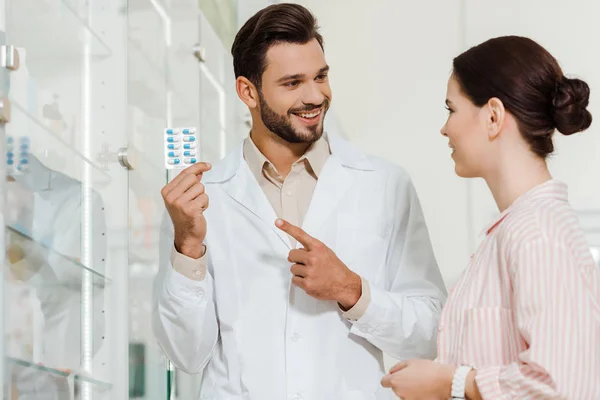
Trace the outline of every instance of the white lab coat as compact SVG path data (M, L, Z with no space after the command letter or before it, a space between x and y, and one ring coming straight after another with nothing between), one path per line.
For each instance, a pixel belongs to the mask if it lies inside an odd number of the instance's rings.
M376 400L393 398L390 390L381 388L380 380L384 373L382 351L398 358L435 357L438 318L445 296L445 288L435 260L417 195L408 176L402 169L367 155L340 138L330 137L331 154L320 176L302 228L329 246L347 266L369 282L373 298L364 316L354 323L343 318L336 302L315 299L291 284L290 263L286 260L291 247L288 237L274 226L275 212L244 160L241 145L216 165L203 178L211 201L206 213L207 223L208 272L204 281L190 280L174 270L165 256L157 282L157 301L153 324L159 343L174 365L190 374L204 372L200 399L221 400ZM168 234L161 253L168 254L173 241Z

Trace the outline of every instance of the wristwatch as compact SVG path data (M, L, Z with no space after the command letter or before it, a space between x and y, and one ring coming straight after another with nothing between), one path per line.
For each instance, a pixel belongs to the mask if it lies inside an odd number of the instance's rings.
M470 366L461 365L456 370L453 378L451 392L451 399L458 399L462 400L466 399L466 379L469 373L473 368Z

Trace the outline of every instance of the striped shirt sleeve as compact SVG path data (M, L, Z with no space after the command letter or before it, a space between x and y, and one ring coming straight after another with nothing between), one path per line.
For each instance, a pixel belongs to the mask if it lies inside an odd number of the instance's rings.
M600 335L598 321L598 299L594 300L588 284L594 271L588 270L575 261L579 255L573 253L561 241L545 238L538 238L518 245L509 260L509 266L513 291L513 309L520 333L528 346L519 356L517 361L507 365L480 369L476 375L477 385L484 399L600 399Z

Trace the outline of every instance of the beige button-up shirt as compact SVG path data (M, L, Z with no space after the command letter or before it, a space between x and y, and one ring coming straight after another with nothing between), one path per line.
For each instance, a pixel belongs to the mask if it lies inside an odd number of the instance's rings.
M275 211L277 216L297 226L301 226L311 201L319 177L330 154L330 149L326 138L322 137L310 147L302 157L292 165L292 169L284 179L273 165L260 151L250 137L244 141L243 153L244 158L262 190ZM203 280L206 273L206 253L201 259L193 259L179 253L173 248L171 256L171 261L174 269L178 272L192 280ZM366 280L362 278L362 293L361 297L354 307L347 311L342 313L344 317L350 320L358 320L365 312L370 302L370 288ZM296 246L296 240L290 237L292 247Z

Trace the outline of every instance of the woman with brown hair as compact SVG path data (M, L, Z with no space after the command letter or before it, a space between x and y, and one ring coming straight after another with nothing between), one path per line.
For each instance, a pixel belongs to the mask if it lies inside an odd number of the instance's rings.
M552 178L546 163L546 157L554 151L553 136L555 130L567 136L582 131L590 126L593 118L587 109L590 91L585 81L565 77L555 58L539 44L527 38L511 36L492 39L468 50L454 60L452 74L449 80L446 101L450 116L440 133L448 139L457 175L467 178L483 177L491 191L501 214L484 229L485 237L456 286L452 290L441 316L438 332L438 357L435 361L411 360L397 364L381 382L404 400L423 399L600 399L600 271L594 262L575 213L568 201L567 185Z

